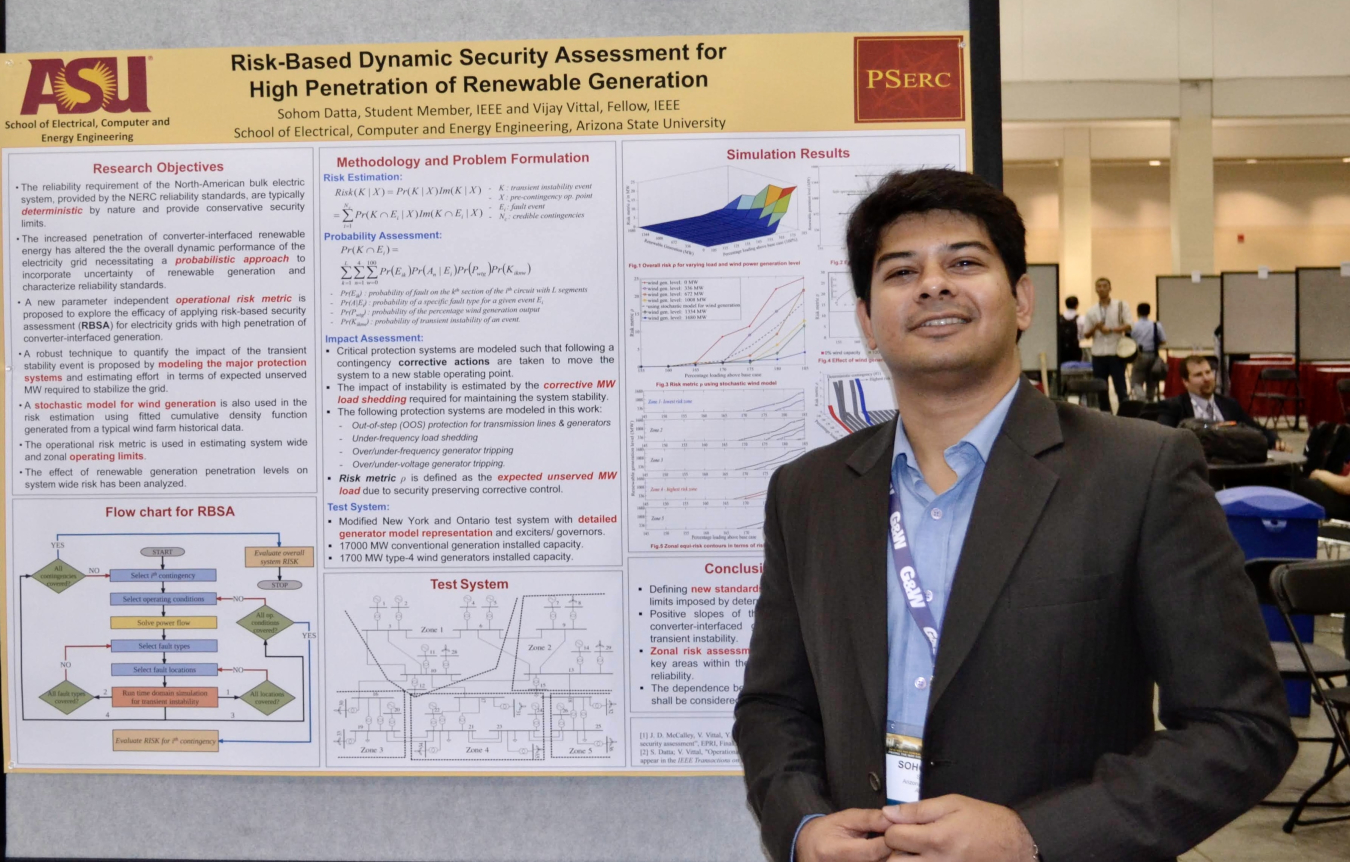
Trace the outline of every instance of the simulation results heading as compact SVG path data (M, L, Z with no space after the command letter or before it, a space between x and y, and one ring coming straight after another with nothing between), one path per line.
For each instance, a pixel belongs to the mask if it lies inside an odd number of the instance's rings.
M331 97L473 93L524 93L581 91L582 76L567 74L578 66L597 64L672 63L714 63L725 59L727 48L699 42L691 46L688 42L657 47L620 47L597 49L575 49L563 44L553 51L530 48L484 51L469 47L383 54L367 50L329 54L281 53L238 53L230 55L230 71L243 73L367 69L383 78L330 81L309 78L303 81L303 97ZM615 75L596 70L585 76L586 86L593 90L664 89L708 88L708 75L677 68L663 73ZM290 80L254 79L249 81L250 98L264 98L279 102L302 96L301 86ZM429 80L425 73L411 80L401 76L411 69L438 70L456 67L488 70L506 66L524 73L509 77L486 77L476 74L454 74ZM551 63L556 71L546 71Z

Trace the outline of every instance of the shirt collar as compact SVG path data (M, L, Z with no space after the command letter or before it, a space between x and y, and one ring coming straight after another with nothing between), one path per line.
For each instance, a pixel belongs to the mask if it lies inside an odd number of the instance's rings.
M959 441L944 451L944 459L960 477L964 477L974 465L962 455L973 449L981 465L986 462L1009 411L1020 384L1020 378L1002 399ZM902 417L897 416L892 469L893 480L899 474L907 480L912 488L923 482L912 446L905 431Z

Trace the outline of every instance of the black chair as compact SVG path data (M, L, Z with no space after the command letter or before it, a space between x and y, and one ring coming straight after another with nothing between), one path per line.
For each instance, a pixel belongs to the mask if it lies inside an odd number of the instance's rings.
M1118 404L1117 415L1124 418L1141 418L1147 402L1136 400L1126 400Z
M1255 558L1245 561L1245 570L1255 588L1259 602L1264 605L1279 606L1271 589L1271 575L1276 568L1283 565L1297 565L1310 562L1301 558ZM1346 677L1350 682L1350 661L1325 647L1310 643L1303 645L1312 663L1312 672L1330 687L1334 677ZM1283 679L1307 679L1309 675L1294 644L1288 641L1272 641L1271 645L1275 656L1278 669ZM1299 738L1303 741L1332 742L1332 737L1316 738Z
M1350 378L1343 378L1336 381L1336 389L1343 415L1343 421L1350 424Z
M1291 430L1298 431L1304 402L1300 388L1298 369L1292 365L1287 367L1265 367L1259 373L1257 381L1249 400L1248 412L1255 416L1254 405L1257 399L1274 401L1277 411L1271 418L1271 428L1278 427L1280 419L1288 415L1292 420Z
M1293 645L1313 686L1313 698L1323 709L1333 734L1328 760L1321 777L1302 793L1282 828L1288 834L1297 826L1350 820L1350 814L1305 819L1301 816L1306 808L1350 808L1350 802L1310 802L1311 798L1350 765L1350 723L1346 720L1350 709L1350 686L1335 688L1324 685L1322 676L1316 672L1310 650L1298 640L1292 620L1292 614L1325 614L1350 612L1350 561L1307 561L1276 566L1270 577L1270 588L1282 618L1294 639Z
M1095 378L1074 378L1064 382L1065 393L1079 395L1080 401L1085 407L1089 404L1088 399L1091 398L1091 404L1099 409L1104 405L1109 405L1108 384L1106 380Z

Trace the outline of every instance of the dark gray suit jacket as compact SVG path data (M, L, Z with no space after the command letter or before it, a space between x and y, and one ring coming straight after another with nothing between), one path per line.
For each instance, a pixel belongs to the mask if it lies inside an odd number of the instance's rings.
M1208 484L1201 450L1194 435L1050 401L1023 382L987 462L943 623L925 733L922 796L958 793L1017 809L1048 862L1173 859L1256 803L1276 785L1296 753L1279 677L1241 553ZM786 861L803 815L884 804L883 738L887 695L886 557L889 474L895 427L893 421L816 450L777 471L768 490L764 576L734 733L743 761L750 802L773 858ZM1154 731L1153 705L1156 682L1164 731Z

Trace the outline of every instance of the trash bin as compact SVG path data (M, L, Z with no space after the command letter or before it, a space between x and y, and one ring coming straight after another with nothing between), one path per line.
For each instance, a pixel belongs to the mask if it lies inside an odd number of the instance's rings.
M1247 558L1315 558L1317 554L1318 522L1326 516L1322 506L1284 489L1259 486L1245 486L1220 490L1216 495L1226 515L1230 529ZM1306 717L1311 713L1311 685L1304 680L1285 681L1285 688L1291 716ZM1261 607L1271 641L1287 641L1291 639L1277 609L1271 605ZM1304 643L1313 641L1314 621L1312 615L1293 615L1293 622L1300 639Z

